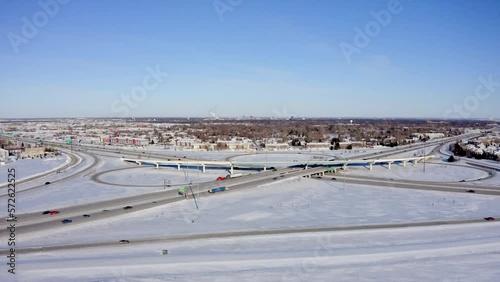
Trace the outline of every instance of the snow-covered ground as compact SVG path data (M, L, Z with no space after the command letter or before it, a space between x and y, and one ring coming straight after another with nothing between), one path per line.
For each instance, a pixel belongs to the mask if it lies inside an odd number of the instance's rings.
M180 172L173 168L162 168L156 169L153 167L140 167L136 166L125 170L115 171L101 175L100 180L111 183L117 184L145 186L146 185L163 185L164 181L173 185L192 183L196 183L208 181L213 181L220 176L225 176L230 173L225 170L206 170L205 174L202 171L194 169L182 169ZM235 170L235 174L239 172Z
M323 180L296 178L267 185L250 190L220 193L210 197L202 197L198 203L201 209L197 210L192 200L187 200L132 213L110 219L76 225L64 225L57 229L18 235L21 246L35 246L48 242L55 244L81 242L90 242L160 236L175 234L188 234L275 228L337 226L349 226L371 224L477 218L500 215L500 198L485 195L463 194L378 187L347 184L344 190L342 183Z
M0 185L3 185L7 183L6 178L7 180L8 169L15 168L16 174L16 181L19 181L23 179L41 174L50 171L55 171L59 168L62 167L70 162L70 158L64 154L56 157L43 158L27 159L20 159L14 162L9 163L3 166L0 166L0 175L2 176L0 179Z
M432 181L433 182L458 182L462 180L475 180L487 177L488 173L482 170L472 167L465 167L436 161L438 162L427 162L425 165L425 173L423 169L424 165L423 162L415 164L407 162L406 167L402 167L402 164L392 164L390 171L386 165L374 165L372 171L364 167L348 167L345 173L351 176L366 176L402 180Z
M0 275L1 281L28 281L47 282L70 281L138 281L142 282L159 281L281 281L285 282L308 281L499 281L500 269L497 264L500 259L500 223L485 222L465 225L352 231L273 235L163 243L135 244L106 247L24 254L18 258L17 275L8 274L4 263ZM169 255L161 255L163 249L168 249Z

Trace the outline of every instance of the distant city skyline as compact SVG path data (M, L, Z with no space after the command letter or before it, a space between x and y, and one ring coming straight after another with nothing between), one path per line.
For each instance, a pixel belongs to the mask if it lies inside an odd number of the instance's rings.
M0 1L0 60L2 64L0 71L0 119L20 118L119 117L239 117L244 116L267 117L424 118L500 119L500 57L497 49L500 44L500 2L491 0L481 1L398 1L388 0L366 1L228 1L224 0L186 1L109 1L103 2L42 0L38 1Z

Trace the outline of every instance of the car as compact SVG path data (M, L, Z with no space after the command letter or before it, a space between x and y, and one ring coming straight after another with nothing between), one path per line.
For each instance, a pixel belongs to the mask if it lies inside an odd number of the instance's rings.
M321 176L317 176L318 180L319 179L323 178Z
M466 192L471 193L475 193L475 190L466 190Z
M63 224L71 223L73 221L69 219L65 219L61 221Z
M129 240L120 240L119 243L122 244L126 244L130 243Z
M61 213L58 211L50 211L49 214L51 215L55 215Z
M461 180L458 182L465 182L465 180Z
M285 176L283 175L279 176L283 178Z
M87 218L91 216L89 214L85 214L84 213L83 217Z
M47 185L51 184L51 182L45 182L45 185Z
M331 180L336 180L335 176L334 178L333 176Z
M8 217L7 216L6 221L10 222L11 221L16 221L17 219L17 217Z
M51 212L49 211L45 211L41 214L45 214L43 215L48 214Z
M275 178L274 176L273 180L277 180L276 176Z
M486 221L495 221L495 218L493 217L488 217L484 218Z
M130 206L127 206L123 208L126 210L131 209L134 207Z
M109 210L103 210L103 212L109 212Z
M159 204L155 201L153 202L151 203L155 205Z

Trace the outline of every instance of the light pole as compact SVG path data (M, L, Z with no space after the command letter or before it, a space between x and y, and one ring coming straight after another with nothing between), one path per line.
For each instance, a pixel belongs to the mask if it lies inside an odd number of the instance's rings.
M423 171L425 174L425 168L426 152L426 141L424 141L424 145L423 156L424 157L423 162Z

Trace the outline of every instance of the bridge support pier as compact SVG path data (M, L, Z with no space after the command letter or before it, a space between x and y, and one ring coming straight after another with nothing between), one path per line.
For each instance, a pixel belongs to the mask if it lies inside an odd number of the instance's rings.
M391 167L392 162L388 162L388 168L390 171Z
M159 163L155 163L156 167L156 169L159 169Z
M406 166L407 161L403 161L403 167L407 167Z
M180 164L177 164L177 170L180 171L181 169L180 168Z
M373 169L373 163L370 163L369 166L369 170L372 171Z
M205 173L206 171L206 166L204 165L202 165L202 172Z
M230 171L231 174L235 173L234 172L234 168L235 167L231 166Z
M263 171L266 171L267 169L264 165Z

